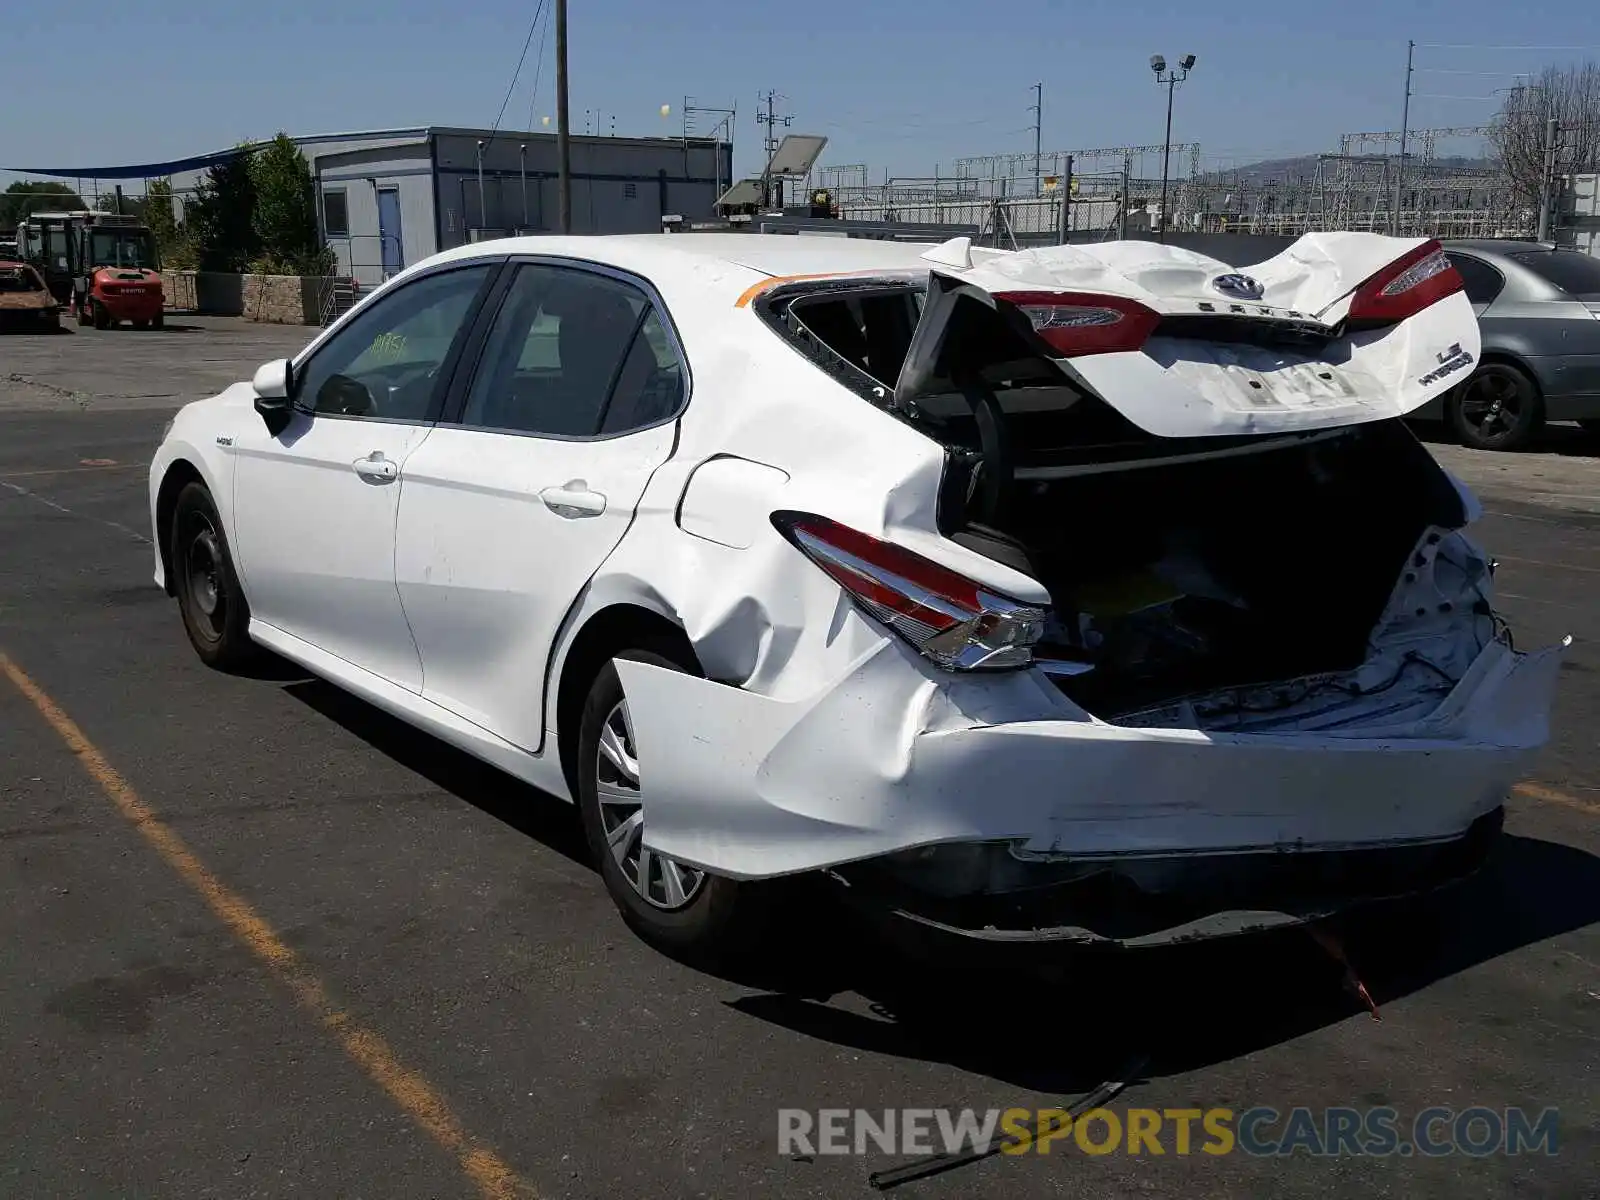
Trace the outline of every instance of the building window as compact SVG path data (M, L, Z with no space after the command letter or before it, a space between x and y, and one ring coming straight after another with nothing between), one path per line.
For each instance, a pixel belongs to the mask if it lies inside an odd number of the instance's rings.
M333 190L329 189L323 192L324 224L325 237L349 237L349 229L346 194L343 189Z
M627 199L633 199L637 198L637 184L634 182L626 182L624 185L624 197Z

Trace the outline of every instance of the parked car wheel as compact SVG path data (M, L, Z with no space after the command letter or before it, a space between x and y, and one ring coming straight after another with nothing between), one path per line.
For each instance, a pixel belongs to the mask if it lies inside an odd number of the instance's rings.
M104 305L97 301L92 301L93 327L100 330L108 329L114 324L108 311Z
M666 951L692 958L720 957L744 946L759 920L760 887L721 878L652 853L643 846L643 810L640 801L641 772L627 700L613 662L608 661L595 678L582 711L578 741L579 806L588 843L611 897L629 926L644 938ZM638 649L615 656L684 672L691 668L666 652Z
M248 634L249 609L233 567L221 521L207 487L197 481L185 485L177 498L170 533L170 563L175 575L174 585L187 634L198 656L209 666L228 671L247 663L256 650Z
M1449 418L1454 431L1466 446L1483 450L1510 451L1524 448L1543 425L1542 404L1534 382L1521 370L1507 363L1491 362L1480 367L1477 372L1457 389L1449 404Z
M1594 435L1600 435L1600 419L1592 418L1587 419L1580 419L1578 422L1579 426L1587 433Z
M158 330L164 329L164 314L158 314L151 319L151 328Z

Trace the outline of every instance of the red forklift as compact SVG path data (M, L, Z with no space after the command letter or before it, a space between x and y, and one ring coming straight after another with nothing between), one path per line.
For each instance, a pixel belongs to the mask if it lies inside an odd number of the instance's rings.
M107 329L125 320L138 329L164 327L164 295L153 233L133 215L85 211L33 213L18 226L18 243L24 259L36 265L59 300L71 306L79 325Z

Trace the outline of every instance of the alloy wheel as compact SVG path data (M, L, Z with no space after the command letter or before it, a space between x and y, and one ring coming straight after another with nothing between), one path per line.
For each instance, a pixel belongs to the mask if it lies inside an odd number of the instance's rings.
M1523 416L1524 397L1521 389L1513 378L1499 373L1485 373L1467 383L1460 400L1462 419L1476 431L1478 436L1487 440L1502 437L1517 427Z
M595 765L600 817L608 849L626 881L641 898L654 907L669 911L683 908L693 900L705 883L705 872L652 852L643 845L643 819L639 767L627 701L623 698L612 709L601 726Z

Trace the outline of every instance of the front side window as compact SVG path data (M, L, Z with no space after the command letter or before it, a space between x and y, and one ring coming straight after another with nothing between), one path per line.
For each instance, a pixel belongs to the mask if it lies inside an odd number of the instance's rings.
M493 271L494 263L431 274L405 284L366 308L321 346L300 371L295 403L314 413L410 421L431 420L443 383L440 372L463 331L474 302Z
M671 418L680 407L684 392L683 368L659 314L643 291L627 283L592 271L526 263L519 270L487 340L461 417L463 425L554 437L590 437L620 434Z

